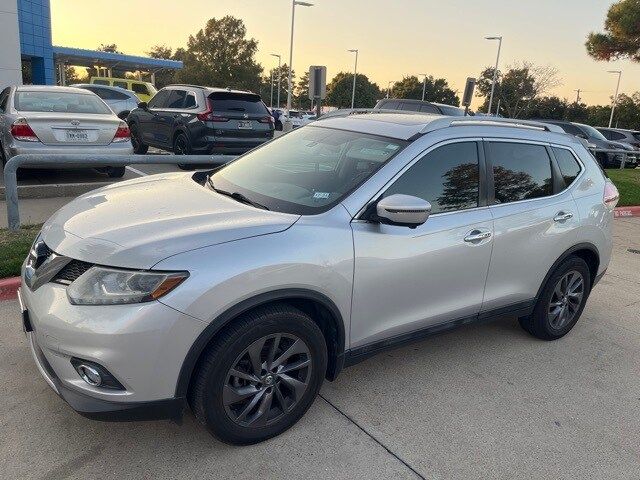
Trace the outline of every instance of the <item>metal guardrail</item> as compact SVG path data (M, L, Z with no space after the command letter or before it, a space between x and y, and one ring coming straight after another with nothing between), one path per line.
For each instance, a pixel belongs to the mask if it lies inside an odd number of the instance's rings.
M640 151L634 151L615 149L603 149L595 148L597 149L590 148L589 150L596 156L597 153L611 154L622 155L620 169L626 168L626 165L630 158L635 159L637 164L640 163Z
M17 168L80 168L113 167L146 164L187 164L191 165L216 166L223 165L235 159L235 156L223 155L185 155L181 156L169 155L121 155L107 154L103 155L81 154L24 154L13 157L5 164L4 171L5 195L7 207L8 226L10 230L18 230L20 226L17 183Z

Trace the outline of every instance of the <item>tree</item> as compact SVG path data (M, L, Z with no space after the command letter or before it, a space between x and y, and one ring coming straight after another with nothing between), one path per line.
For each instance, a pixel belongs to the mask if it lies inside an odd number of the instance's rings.
M212 18L208 20L204 28L189 37L183 60L184 68L176 73L176 78L179 82L222 87L231 87L256 91L260 91L262 68L255 60L258 42L252 38L246 39L246 28L242 20L231 16L225 16L220 19Z
M269 74L262 78L260 89L258 91L266 105L270 105L271 87L271 75L273 75L273 84L274 88L273 93L273 100L274 108L282 107L286 106L288 87L288 78L289 70L288 65L281 65L280 70L276 67L270 70ZM277 104L278 92L278 77L280 74L280 82L281 86L280 91L280 105ZM295 73L292 69L292 82L294 93L296 90Z
M307 70L300 79L297 83L294 92L295 92L294 103L298 109L303 110L307 110L311 109L312 102L309 98L309 71Z
M340 108L350 108L352 95L353 81L353 73L345 72L339 72L331 81L327 87L327 96L325 103L328 105ZM358 73L356 79L355 108L372 108L378 100L382 97L382 93L378 85L370 81L366 75Z
M546 96L534 100L529 109L522 118L554 119L557 120L561 120L565 119L568 107L568 103L567 101L556 96Z
M158 89L170 84L175 83L176 70L161 70L155 74L155 85ZM150 58L167 59L174 59L174 54L171 48L165 45L155 45L148 51L146 53Z
M453 90L449 88L447 81L441 78L436 79L432 76L426 77L425 100L428 101L458 106L460 102L459 98ZM406 76L400 81L395 83L393 87L393 96L396 98L417 99L418 100L422 99L423 83L415 76Z
M554 87L561 85L557 70L550 66L538 66L528 62L523 62L509 67L503 75L499 70L495 89L493 109L497 107L495 103L500 102L500 114L512 118L519 118L527 113L535 100ZM486 99L478 111L487 112L494 72L494 67L486 67L481 74L477 83L477 95Z
M119 51L118 50L117 44L113 43L115 44L100 44L100 46L96 49L99 51L114 53L121 53L119 54L123 53Z
M612 4L608 11L604 26L604 33L591 32L588 36L585 45L588 54L595 59L608 61L617 59L626 58L636 62L640 62L640 0L622 0Z

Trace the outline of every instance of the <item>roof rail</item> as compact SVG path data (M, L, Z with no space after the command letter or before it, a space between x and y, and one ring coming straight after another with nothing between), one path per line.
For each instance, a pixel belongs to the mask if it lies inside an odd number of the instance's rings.
M363 108L357 108L351 109L341 109L328 112L319 117L318 120L322 120L330 118L336 118L362 114L396 114L419 115L433 115L428 113L403 110L385 109Z
M563 129L556 125L533 121L514 119L507 119L491 117L486 117L474 118L468 117L464 119L453 117L446 117L432 122L424 127L421 133L425 133L442 128L460 126L489 126L544 131L559 133L565 133Z

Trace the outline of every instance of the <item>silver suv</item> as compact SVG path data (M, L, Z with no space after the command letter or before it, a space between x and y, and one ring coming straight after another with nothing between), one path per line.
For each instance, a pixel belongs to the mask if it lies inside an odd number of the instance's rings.
M471 322L507 315L516 316L524 329L540 339L555 340L568 333L578 320L593 286L604 274L611 256L613 209L619 195L579 140L547 125L424 115L372 114L321 120L276 139L214 172L164 174L123 182L85 194L58 211L44 226L24 264L21 297L24 324L38 369L52 388L82 415L103 419L179 417L188 402L196 417L216 436L229 443L253 443L278 435L296 422L311 405L324 379L334 380L343 368L384 350Z

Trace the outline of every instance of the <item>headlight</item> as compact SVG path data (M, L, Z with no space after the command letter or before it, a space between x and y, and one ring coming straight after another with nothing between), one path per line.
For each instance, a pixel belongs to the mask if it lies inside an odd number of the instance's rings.
M151 301L161 297L173 289L188 277L188 272L155 272L133 271L94 266L74 281L67 289L67 293L70 303L80 305L105 305L138 303Z

